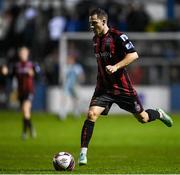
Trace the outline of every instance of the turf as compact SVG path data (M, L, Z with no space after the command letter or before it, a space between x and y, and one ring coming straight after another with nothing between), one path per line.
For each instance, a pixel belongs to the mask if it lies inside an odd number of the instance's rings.
M20 113L15 111L4 112L0 111L0 174L8 174L12 173L16 174L54 174L59 173L64 174L68 173L81 174L145 174L176 174L180 173L180 115L173 115L174 125L171 129L167 127L159 121L146 124L147 125L139 124L131 115L124 115L104 117L100 118L96 124L93 137L89 148L88 161L88 165L80 167L76 164L75 170L72 172L57 172L53 169L52 162L52 158L54 154L60 151L67 151L73 154L77 163L79 153L80 137L81 128L84 120L84 117L78 120L70 117L65 121L58 120L55 115L43 113L33 113L33 121L37 130L38 136L36 139L29 139L25 141L21 141L21 120Z

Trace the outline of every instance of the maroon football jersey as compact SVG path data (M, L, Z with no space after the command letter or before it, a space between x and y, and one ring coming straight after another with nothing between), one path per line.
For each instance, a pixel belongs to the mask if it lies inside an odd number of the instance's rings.
M107 33L100 37L100 36L95 35L93 38L94 51L98 66L97 82L96 87L96 92L103 91L104 91L111 94L117 95L121 94L132 96L136 95L136 92L133 87L125 67L118 70L114 73L110 75L106 72L105 67L108 65L114 65L120 61L124 58L126 54L134 52L136 52L134 47L131 41L129 41L128 37L124 34L114 29L110 29Z
M34 81L33 76L31 76L28 74L29 70L33 69L34 71L34 66L32 62L30 61L22 62L20 61L16 63L14 67L13 74L17 79L18 83L18 91L19 95L23 94L34 93Z

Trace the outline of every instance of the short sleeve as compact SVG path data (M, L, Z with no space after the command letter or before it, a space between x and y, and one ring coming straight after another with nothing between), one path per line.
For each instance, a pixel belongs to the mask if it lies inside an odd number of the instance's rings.
M33 64L33 68L36 74L39 74L41 72L41 68L40 68L39 64L35 63Z
M129 39L127 35L125 34L119 34L121 35L117 35L117 42L119 46L118 47L122 49L124 49L122 50L126 53L129 53L136 52L135 48L131 41Z

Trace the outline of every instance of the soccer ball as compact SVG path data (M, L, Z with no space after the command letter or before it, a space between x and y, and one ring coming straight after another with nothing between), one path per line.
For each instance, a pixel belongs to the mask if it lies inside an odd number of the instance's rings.
M66 152L60 152L56 154L55 154L53 158L53 165L55 169L55 170L60 171L72 171L75 167L75 163L74 158L70 153Z

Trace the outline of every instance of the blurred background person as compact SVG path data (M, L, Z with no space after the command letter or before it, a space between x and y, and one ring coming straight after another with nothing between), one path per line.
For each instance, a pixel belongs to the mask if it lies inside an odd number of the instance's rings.
M139 3L135 2L137 3L133 3L129 4L129 12L128 10L126 18L127 24L127 30L130 31L138 32L142 32L146 31L146 29L148 25L150 22L150 17L148 13L146 12L143 4Z
M65 29L66 23L65 13L64 11L66 10L62 9L57 9L59 10L55 11L51 19L50 19L48 23L49 37L49 46L48 50L50 50L50 52L53 52L54 49L58 49L59 40L62 34Z
M12 77L16 77L18 84L18 97L23 115L23 123L22 138L23 140L27 139L28 135L28 131L30 132L30 136L33 138L37 137L36 136L36 132L35 129L32 124L31 117L32 99L33 101L34 89L35 89L34 80L35 74L39 73L40 71L40 67L37 65L31 62L29 59L30 50L27 47L23 46L18 51L18 53L19 61L14 64L9 66L9 69L6 65L2 66L2 74L5 75L9 75Z
M70 54L67 59L67 66L65 72L65 77L63 90L64 90L64 97L63 103L64 101L64 105L63 109L60 109L59 117L60 119L64 119L67 117L68 113L72 112L73 116L79 119L81 111L80 110L79 97L78 97L79 95L77 90L78 90L80 84L84 82L85 78L84 72L83 68L81 64L77 63L76 56L72 54Z

